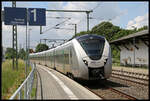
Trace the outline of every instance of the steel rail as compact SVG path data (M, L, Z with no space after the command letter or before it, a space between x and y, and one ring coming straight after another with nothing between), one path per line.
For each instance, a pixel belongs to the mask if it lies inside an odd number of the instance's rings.
M130 100L136 100L138 99L134 97L122 92L111 87L108 87L110 91L111 90L113 92L114 92L120 95L124 96Z
M125 75L116 73L111 73L114 75L116 75L126 77L139 80L145 81L149 81L149 79L140 78L132 76Z
M108 86L102 83L103 86L107 88L109 88L107 89L115 93L125 97L126 98L128 98L130 100L136 100L138 99L130 95L120 91L116 89L111 87L112 86Z
M108 90L115 93L116 94L117 94L126 98L130 100L136 100L138 99L134 97L125 93L115 89L109 86L104 85L106 84L100 84L103 85L106 89L107 87L107 91ZM97 95L98 96L103 100L107 100L108 99L103 96L105 95L102 95L97 92L95 92L90 88L86 86L83 86L86 88L90 91Z
M99 94L93 91L91 90L93 89L91 89L86 86L84 86L84 87L99 97L103 100L104 100L104 97L103 97Z
M119 72L129 73L130 74L141 75L149 77L149 74L138 73L125 71L121 70L116 70L112 69L112 71Z
M110 77L115 78L128 81L131 82L142 85L146 86L150 85L145 83L140 82L127 79L126 79L119 77L112 76Z

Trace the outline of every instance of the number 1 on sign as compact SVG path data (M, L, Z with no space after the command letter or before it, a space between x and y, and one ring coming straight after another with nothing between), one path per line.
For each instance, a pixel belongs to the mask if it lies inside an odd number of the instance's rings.
M36 9L35 9L30 12L34 14L34 22L36 22Z

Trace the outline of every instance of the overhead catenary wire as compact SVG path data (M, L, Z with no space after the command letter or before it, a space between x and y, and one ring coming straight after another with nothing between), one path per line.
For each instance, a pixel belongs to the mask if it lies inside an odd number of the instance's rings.
M68 18L68 19L60 23L59 23L52 27L42 32L43 33L44 33L60 25L71 19L72 18Z
M47 18L51 18L60 19L69 19L71 17L49 17L51 16L47 17Z
M92 10L93 11L101 5L99 2Z
M89 17L89 19L98 20L104 20L104 18L98 17L96 17L92 18L94 17ZM96 9L103 3L101 2L99 2L92 10L94 11Z
M49 30L56 28L56 26L57 26L67 21L63 21L63 22L55 25L55 26L48 29L44 31L43 32L43 33L48 31ZM99 2L92 10L92 11L96 9L100 6L102 2ZM96 19L97 20L98 19L103 20L103 19L99 17L97 18L90 17L89 19ZM66 17L49 17L52 18L58 18L56 19L64 18L68 18ZM77 24L81 23L83 20L81 19Z

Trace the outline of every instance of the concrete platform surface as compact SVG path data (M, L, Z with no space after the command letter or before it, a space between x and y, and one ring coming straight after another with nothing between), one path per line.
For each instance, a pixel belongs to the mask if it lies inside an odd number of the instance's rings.
M52 69L45 66L37 65L35 66L38 68L36 68L38 72L38 83L37 88L38 86L37 91L37 99L75 99L79 100L90 99L96 99L100 100L101 98L96 95L79 84L71 79L60 73Z

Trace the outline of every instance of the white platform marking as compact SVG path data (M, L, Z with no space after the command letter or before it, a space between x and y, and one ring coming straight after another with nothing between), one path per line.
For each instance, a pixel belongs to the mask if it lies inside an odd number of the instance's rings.
M63 89L69 97L69 98L74 99L78 99L74 94L62 81L56 76L48 70L44 68L41 69L43 69L49 73L58 83ZM41 68L41 67L40 66L40 68Z

